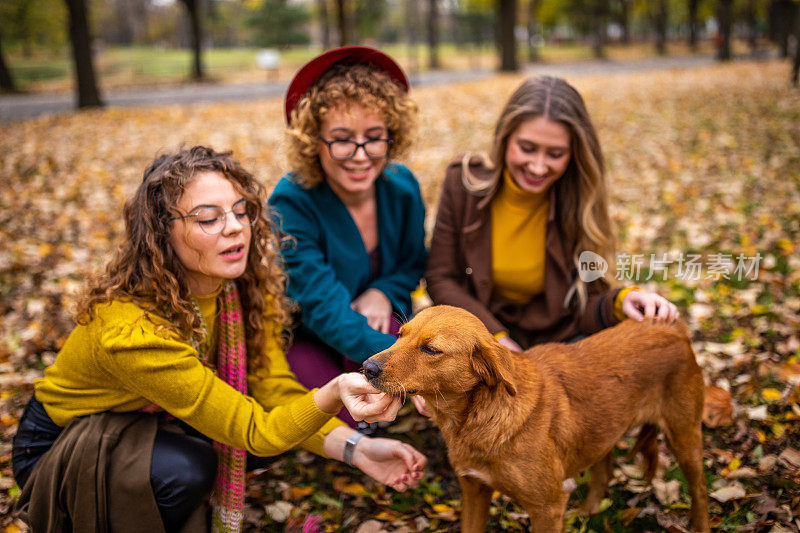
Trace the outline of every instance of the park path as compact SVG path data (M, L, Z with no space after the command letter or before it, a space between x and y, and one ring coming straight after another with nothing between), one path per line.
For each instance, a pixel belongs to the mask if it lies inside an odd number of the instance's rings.
M164 87L109 90L103 92L103 98L107 106L131 107L180 103L215 102L266 98L283 96L288 84L285 80L269 82L234 84L192 84ZM677 57L653 57L632 61L592 60L566 63L530 64L523 67L523 71L530 74L551 74L565 77L572 76L621 73L646 70L680 68L701 68L714 62L711 56L681 56ZM0 123L58 113L73 112L75 107L75 96L70 93L39 93L35 94L0 95ZM415 73L410 76L413 86L439 85L488 77L497 73L489 68L464 71L434 71Z

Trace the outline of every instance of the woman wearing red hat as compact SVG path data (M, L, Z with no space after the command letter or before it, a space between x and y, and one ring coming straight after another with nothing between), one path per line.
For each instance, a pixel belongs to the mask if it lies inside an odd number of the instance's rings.
M393 344L400 320L410 314L410 292L417 286L427 260L424 244L424 207L417 180L406 167L392 160L408 148L417 108L408 96L408 81L400 68L391 58L372 48L353 46L328 51L301 68L288 89L286 101L291 172L282 177L269 199L282 230L288 237L282 249L289 276L288 294L299 306L299 324L286 359L302 384L314 387L343 372L359 368L362 361Z

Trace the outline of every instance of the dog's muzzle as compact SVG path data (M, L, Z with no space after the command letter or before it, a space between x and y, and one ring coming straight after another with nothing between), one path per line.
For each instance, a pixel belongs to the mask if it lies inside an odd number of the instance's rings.
M378 379L383 373L383 369L381 364L370 359L368 359L363 365L365 377L371 382Z

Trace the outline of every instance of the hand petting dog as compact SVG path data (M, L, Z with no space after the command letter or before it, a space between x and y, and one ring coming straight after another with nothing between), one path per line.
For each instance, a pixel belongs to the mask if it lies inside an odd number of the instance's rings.
M635 320L640 321L647 319L653 319L658 322L665 322L669 323L673 322L679 318L679 312L677 306L670 302L665 298L655 293L641 290L632 290L625 296L622 306L622 310L626 316Z

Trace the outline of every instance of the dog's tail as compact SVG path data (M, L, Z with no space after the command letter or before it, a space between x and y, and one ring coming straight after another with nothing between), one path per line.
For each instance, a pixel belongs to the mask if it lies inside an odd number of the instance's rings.
M658 464L658 442L657 440L659 432L658 426L654 424L644 424L641 428L634 446L627 456L629 460L634 457L636 453L641 453L643 459L645 480L650 483L655 475Z

